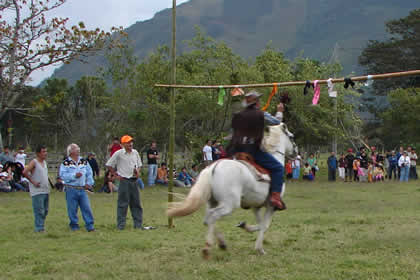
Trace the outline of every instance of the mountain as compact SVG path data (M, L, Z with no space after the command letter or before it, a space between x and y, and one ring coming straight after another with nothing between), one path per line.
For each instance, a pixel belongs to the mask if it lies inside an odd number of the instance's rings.
M186 49L183 41L191 39L195 35L194 28L197 24L202 30L215 39L224 41L238 54L245 58L257 56L268 43L282 51L291 59L303 53L304 56L323 61L338 60L344 67L344 75L353 72L361 72L357 60L361 50L369 40L383 40L387 36L384 25L386 21L407 16L410 10L420 7L419 0L263 0L192 0L177 7L177 46L179 53ZM159 45L170 45L171 35L171 9L164 9L149 20L135 23L125 30L133 42L136 55L141 58L145 57ZM58 69L54 72L53 77L66 78L72 83L85 75L94 74L99 67L104 65L105 61L104 56L99 55L88 58L88 64L73 62Z

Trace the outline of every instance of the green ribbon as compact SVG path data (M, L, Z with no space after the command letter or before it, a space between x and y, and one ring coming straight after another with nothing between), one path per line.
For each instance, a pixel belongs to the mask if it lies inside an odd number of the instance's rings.
M226 94L225 89L221 86L219 86L220 90L219 89L218 100L218 105L223 106L224 102L224 97Z

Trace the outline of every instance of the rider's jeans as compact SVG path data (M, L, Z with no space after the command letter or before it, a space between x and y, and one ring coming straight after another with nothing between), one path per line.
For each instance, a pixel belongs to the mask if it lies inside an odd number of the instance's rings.
M256 163L267 169L271 171L271 192L281 192L282 190L283 184L284 168L282 164L273 156L270 154L259 149L257 149L253 154L254 159Z

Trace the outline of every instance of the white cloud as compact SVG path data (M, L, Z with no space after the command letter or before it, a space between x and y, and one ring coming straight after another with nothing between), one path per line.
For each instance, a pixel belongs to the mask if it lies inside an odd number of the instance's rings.
M152 18L154 14L166 8L172 7L172 0L107 0L68 0L65 4L59 8L51 12L48 16L55 17L68 17L70 26L83 21L88 28L100 28L109 31L112 26L121 26L125 28L139 21L143 21ZM48 67L43 70L35 72L31 75L31 80L30 85L37 85L44 79L50 76L56 67ZM190 0L177 0L178 5Z

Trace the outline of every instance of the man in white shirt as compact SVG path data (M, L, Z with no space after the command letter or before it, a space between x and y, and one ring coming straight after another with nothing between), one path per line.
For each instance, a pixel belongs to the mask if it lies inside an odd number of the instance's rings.
M405 181L407 182L409 177L410 163L410 158L407 151L404 151L400 158L398 162L398 166L400 167L401 171L400 181Z
M18 162L22 164L22 167L25 167L25 164L27 156L24 152L24 148L22 147L20 147L18 151L15 155L15 162Z
M115 152L106 164L108 168L120 181L118 192L117 211L117 228L122 231L125 227L128 205L130 209L134 224L134 229L143 229L142 222L142 218L143 210L141 205L139 192L137 182L142 164L139 154L133 147L133 138L128 135L124 135L121 139L121 143L124 148Z
M213 160L212 155L212 146L211 148L212 142L209 140L207 140L207 142L205 146L204 146L202 151L203 153L203 159L206 166L210 165Z

